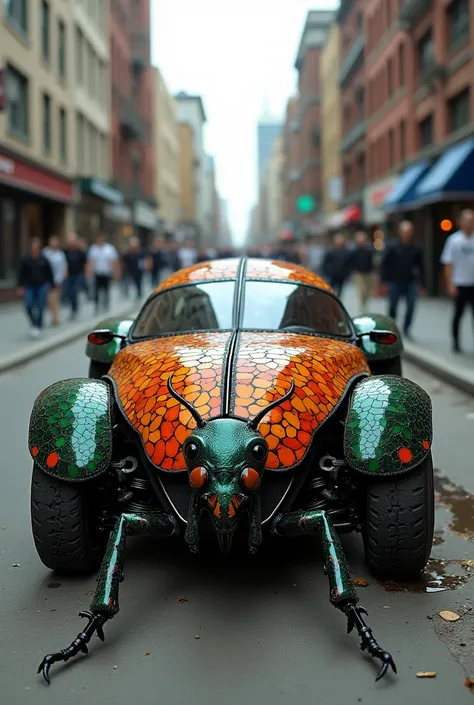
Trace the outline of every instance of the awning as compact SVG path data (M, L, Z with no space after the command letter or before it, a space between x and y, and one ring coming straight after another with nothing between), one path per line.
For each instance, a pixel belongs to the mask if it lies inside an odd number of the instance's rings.
M449 199L466 200L474 198L474 138L471 138L452 147L444 153L416 187L416 200L422 203L431 203Z
M384 201L384 210L390 212L406 209L407 204L417 200L416 187L421 180L425 175L429 168L429 163L425 161L414 164L407 168L400 176L398 184L390 193Z
M324 224L327 229L336 229L352 223L358 223L362 221L362 208L358 205L347 206L345 209L327 215L325 219Z
M111 203L115 205L119 205L123 203L124 197L122 193L105 182L99 179L91 178L81 178L79 181L80 190L84 193L88 193L107 202Z

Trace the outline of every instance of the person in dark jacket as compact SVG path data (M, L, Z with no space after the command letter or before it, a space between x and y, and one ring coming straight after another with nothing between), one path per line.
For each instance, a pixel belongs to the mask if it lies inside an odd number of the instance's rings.
M124 285L124 292L128 296L128 285L131 281L135 288L137 301L142 298L142 290L143 276L146 266L146 256L141 247L140 240L136 237L131 237L129 242L128 250L122 256L122 276Z
M328 281L330 285L334 290L337 296L341 296L343 287L347 280L350 271L349 264L349 253L347 249L344 235L338 233L334 236L333 247L329 248L326 253L323 262L322 268L323 274Z
M42 253L42 244L40 238L32 238L30 245L30 253L21 257L18 273L18 295L23 296L26 311L32 326L31 331L31 337L37 338L40 334L43 327L44 313L46 307L48 292L54 284L54 279L52 269L48 260Z
M380 272L382 283L387 284L389 291L389 316L396 320L399 301L403 298L406 302L406 309L403 330L406 337L411 338L411 330L418 293L424 288L424 267L422 250L414 240L414 233L413 224L409 221L403 221L399 226L399 238L393 243L389 243L382 257Z
M75 233L69 233L67 243L67 247L64 251L67 263L68 271L68 275L64 283L64 291L65 297L71 308L71 318L76 319L79 308L79 294L84 285L86 263L87 261L87 253L81 246L79 239Z
M374 251L366 233L362 231L358 231L355 236L355 245L349 254L349 268L354 278L354 282L358 290L360 302L360 312L366 312L367 305L373 293L374 287Z

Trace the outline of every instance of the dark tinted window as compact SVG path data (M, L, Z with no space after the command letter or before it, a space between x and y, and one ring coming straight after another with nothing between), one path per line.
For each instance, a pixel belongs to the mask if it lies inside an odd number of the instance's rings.
M250 281L246 283L243 327L248 329L281 330L289 326L303 326L308 328L308 333L315 333L348 337L352 335L350 322L346 313L336 299L326 292L301 285L272 282L254 282Z
M202 284L184 286L162 292L147 303L139 314L132 334L134 339L150 337L169 333L199 330L211 330L228 329L232 327L232 317L234 282L214 282Z

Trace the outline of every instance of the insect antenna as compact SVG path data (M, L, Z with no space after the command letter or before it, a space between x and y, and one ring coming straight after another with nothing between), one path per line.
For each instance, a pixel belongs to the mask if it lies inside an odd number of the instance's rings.
M172 386L172 375L169 376L166 384L171 395L177 400L191 413L193 417L196 422L198 428L203 428L206 424L206 423L195 407L178 393Z
M283 403L291 397L295 388L294 380L292 380L290 387L288 391L285 395L280 398L275 400L268 405L259 412L253 419L248 422L248 426L252 429L255 430L262 419L269 411Z

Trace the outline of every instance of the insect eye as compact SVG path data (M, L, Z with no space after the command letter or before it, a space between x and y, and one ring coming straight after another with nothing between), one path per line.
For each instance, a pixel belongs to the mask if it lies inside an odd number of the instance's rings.
M186 443L183 450L186 459L193 460L197 458L199 454L200 449L198 444L192 441Z
M263 442L258 442L253 445L251 451L251 455L254 460L258 462L262 462L266 459L268 451L266 446Z
M241 474L241 479L242 483L247 490L255 490L259 487L261 479L258 472L252 468L245 468Z
M189 481L191 486L195 489L202 489L208 480L208 474L207 470L203 467L198 467L193 469L189 475Z

